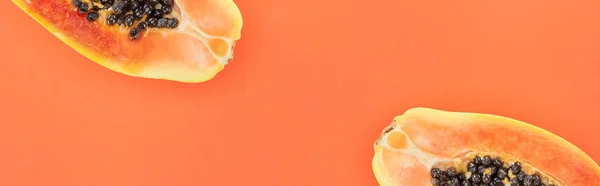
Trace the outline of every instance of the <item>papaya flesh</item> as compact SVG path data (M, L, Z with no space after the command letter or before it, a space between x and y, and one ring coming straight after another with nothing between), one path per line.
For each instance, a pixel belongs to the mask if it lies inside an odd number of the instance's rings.
M137 77L168 80L190 83L204 82L211 79L219 72L233 59L233 51L236 41L240 40L243 21L240 11L232 0L12 0L16 5L60 40L87 58L107 68L120 73ZM86 4L82 12L82 4Z
M413 108L408 110L403 114L394 118L393 123L384 129L380 137L375 141L374 148L375 152L372 163L373 170L379 184L384 186L449 185L537 185L600 186L600 166L581 150L569 142L550 132L529 124L509 118L489 114L454 112L425 108Z

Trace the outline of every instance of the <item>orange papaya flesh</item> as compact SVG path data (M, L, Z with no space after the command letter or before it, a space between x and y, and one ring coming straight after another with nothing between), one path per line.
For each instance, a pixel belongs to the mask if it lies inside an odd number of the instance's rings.
M573 144L550 132L526 123L505 117L488 114L456 112L445 111L427 108L412 108L394 119L391 125L385 128L374 144L375 153L372 163L373 170L379 184L385 186L408 185L482 185L484 176L491 180L484 185L539 185L600 186L600 168L596 162ZM491 159L492 164L484 164L482 159ZM498 159L502 164L494 165L494 159Z
M109 25L106 18L114 12L112 7L98 11L99 15L98 19L94 21L88 21L85 13L79 13L78 9L71 0L12 0L16 5L58 38L78 52L93 61L116 72L137 77L160 79L191 83L203 82L211 79L219 72L233 59L233 51L235 44L241 37L242 19L241 14L235 3L231 0L175 0L171 13L163 17L178 19L178 26L174 28L163 28L149 27L139 34L137 39L129 38L131 29L136 27L139 22L148 19L146 15L143 20L137 20L133 26L122 25ZM102 6L98 0L80 0L86 3ZM127 13L132 14L133 10Z

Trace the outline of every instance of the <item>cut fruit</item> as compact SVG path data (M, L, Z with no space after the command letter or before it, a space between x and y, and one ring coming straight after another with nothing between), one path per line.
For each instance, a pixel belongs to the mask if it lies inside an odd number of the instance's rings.
M600 167L587 155L580 149L563 139L547 131L526 123L504 117L487 114L451 112L425 108L413 108L396 117L390 126L385 129L374 145L375 153L372 164L375 176L381 186L452 185L536 185L600 186Z
M243 21L240 11L232 0L11 0L19 7L62 41L89 59L105 67L120 73L137 77L160 79L190 83L203 82L211 79L224 68L227 63L233 59L233 51L235 44L240 38Z

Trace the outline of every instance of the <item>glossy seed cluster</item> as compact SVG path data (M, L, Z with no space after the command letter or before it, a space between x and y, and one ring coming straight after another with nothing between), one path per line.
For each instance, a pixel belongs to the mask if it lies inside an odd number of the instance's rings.
M99 11L107 11L106 24L110 26L117 25L124 26L130 29L129 33L129 37L133 40L137 39L145 31L149 28L175 28L179 25L179 21L175 18L169 18L168 16L173 12L174 0L91 0L91 2L87 2L84 0L72 0L73 5L75 6L80 14L85 14L85 18L89 21L97 21L100 16Z
M477 156L467 165L468 175L463 172L457 172L455 168L451 167L444 171L443 171L438 168L431 169L431 177L432 175L431 183L432 185L447 186L503 186L507 185L514 186L547 186L541 182L542 180L539 174L527 174L521 170L521 162L514 162L508 166L498 157L492 159L490 156Z

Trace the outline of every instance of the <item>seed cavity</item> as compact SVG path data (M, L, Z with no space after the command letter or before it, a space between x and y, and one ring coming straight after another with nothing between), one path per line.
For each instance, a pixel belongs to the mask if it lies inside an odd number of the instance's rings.
M524 171L522 171L521 163L517 161L511 162L505 162L499 157L492 158L489 154L482 157L477 155L466 164L466 169L461 167L450 167L444 170L438 167L430 169L431 179L431 184L435 186L480 186L484 185L489 186L503 186L507 185L514 186L550 186L559 185L552 182L548 179L544 182L542 176L537 173L528 174ZM466 170L467 172L456 171L458 170Z
M175 5L174 0L71 0L75 11L84 16L86 20L92 22L99 21L109 26L119 26L129 29L128 36L131 40L136 40L146 31L153 29L169 29L178 28L180 21L171 14ZM107 20L98 20L102 18Z

